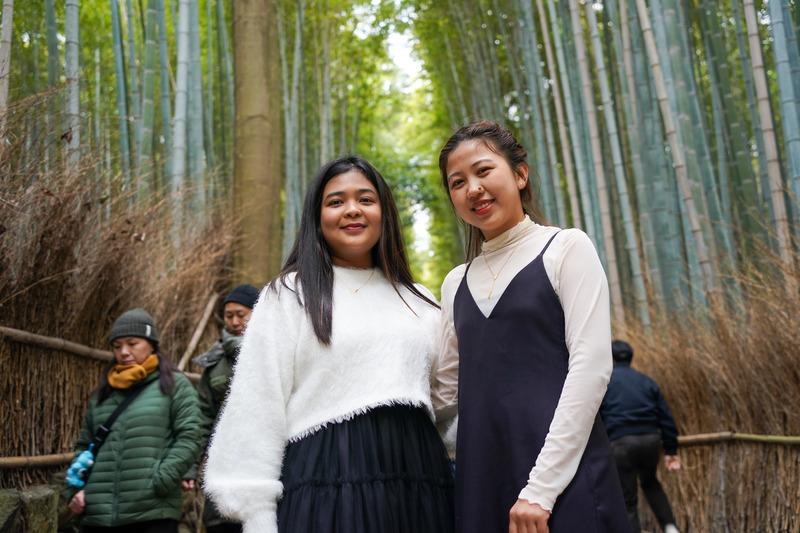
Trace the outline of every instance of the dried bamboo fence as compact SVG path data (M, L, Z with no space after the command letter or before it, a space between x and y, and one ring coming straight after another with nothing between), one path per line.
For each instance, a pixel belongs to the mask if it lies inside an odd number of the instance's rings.
M2 425L6 442L11 441L11 446L4 445L1 455L7 455L9 450L59 451L71 449L78 430L88 395L98 382L101 372L114 360L111 352L97 349L59 338L44 336L17 329L0 326L0 360L5 368L18 378L10 388L12 394L2 398ZM17 488L47 481L53 472L63 469L72 457L71 451L46 455L18 455L0 458L0 488ZM184 355L191 356L207 330L213 304L218 298L217 292L212 294L192 335L192 340ZM25 373L45 376L52 366L68 373L61 383L55 375L50 383L37 383L35 379L18 377ZM184 372L195 383L200 378L198 373ZM43 426L41 420L52 421L52 425Z
M100 350L58 338L44 336L13 328L0 326L0 339L8 343L14 343L42 348L54 352L60 352L107 363L113 362L113 356L110 351ZM0 470L5 469L39 468L50 467L62 467L71 461L74 455L71 451L55 454L26 456L0 457ZM200 338L205 330L218 297L218 293L213 293L193 334L189 345L181 361L184 366L196 348ZM186 376L193 382L198 382L200 375L185 371ZM36 354L40 357L44 354Z
M660 385L683 435L715 430L716 436L695 436L681 447L682 471L671 473L662 469L659 476L670 498L681 532L800 532L800 447L781 435L800 435L800 346L796 338L800 327L800 297L787 289L783 276L800 277L797 271L782 272L779 259L764 254L758 268L743 266L742 272L724 280L741 288L741 298L725 303L706 315L694 315L687 311L668 316L662 311L650 329L636 328L625 336L635 348L633 364L650 376ZM640 505L643 526L651 531L660 530L649 510ZM743 433L728 433L728 428L736 428Z
M45 121L35 113L49 107L44 99L16 104L8 110L7 123L15 134L5 137L10 144L0 155L0 201L0 325L63 340L56 350L8 340L4 335L0 341L0 456L22 457L63 452L72 449L89 394L95 388L106 365L107 354L92 349L80 356L69 351L75 342L90 346L106 346L105 337L113 320L126 309L143 306L156 318L164 355L177 363L192 341L198 349L209 345L219 333L214 326L204 327L204 333L194 334L208 307L210 295L226 289L232 276L228 266L235 221L220 214L229 212L224 197L210 199L203 214L192 210L185 190L175 195L155 192L145 200L137 200L132 191L124 189L120 177L105 172L100 161L85 157L76 168L66 172L58 147L47 147L48 138L19 134L17 130ZM37 468L0 469L0 488L20 488L46 481L63 466ZM44 164L47 152L59 156Z
M662 466L659 470L659 477L672 505L681 532L797 532L800 528L800 446L729 440L712 444L706 443L680 448L683 466L680 472L666 472ZM643 529L653 531L660 530L640 490L639 506Z

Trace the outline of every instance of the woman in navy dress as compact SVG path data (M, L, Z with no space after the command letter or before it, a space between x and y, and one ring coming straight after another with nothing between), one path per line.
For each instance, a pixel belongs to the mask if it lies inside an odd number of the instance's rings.
M447 141L438 159L442 177L457 215L466 223L468 263L451 270L442 286L443 323L440 355L434 381L434 407L443 415L457 407L458 421L456 451L456 530L460 533L629 532L622 493L605 431L597 415L612 370L610 320L607 281L594 246L583 231L544 226L533 204L525 151L508 130L491 121L480 121L461 128Z

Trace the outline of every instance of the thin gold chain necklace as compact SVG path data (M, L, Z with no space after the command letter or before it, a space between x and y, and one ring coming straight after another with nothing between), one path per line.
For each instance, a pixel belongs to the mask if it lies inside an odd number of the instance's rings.
M361 284L361 285L354 289L353 289L346 283L343 284L354 294L356 294L370 282L373 277L375 272L375 268L372 268L370 274L365 282Z
M485 250L482 254L486 266L489 271L492 278L492 283L488 295L488 299L491 301L496 281L503 270L510 260L516 250L518 246L514 246L501 267L495 275L486 257L486 253Z

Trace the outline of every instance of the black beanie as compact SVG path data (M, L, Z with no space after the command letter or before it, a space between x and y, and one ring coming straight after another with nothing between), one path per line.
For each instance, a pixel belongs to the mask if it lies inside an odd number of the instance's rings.
M109 343L118 338L123 337L136 337L143 338L150 341L156 345L159 341L159 337L158 332L155 327L153 318L146 310L139 308L135 308L125 312L113 323L108 339Z
M619 340L614 340L612 343L612 356L615 363L630 364L633 356L633 348L627 342Z
M245 284L236 287L225 297L223 305L231 302L240 304L251 309L253 309L259 297L259 291L253 285Z

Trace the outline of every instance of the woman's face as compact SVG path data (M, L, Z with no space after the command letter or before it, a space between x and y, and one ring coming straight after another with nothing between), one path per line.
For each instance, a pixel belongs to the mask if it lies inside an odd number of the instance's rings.
M323 191L320 223L323 236L331 252L333 263L340 266L367 268L372 266L371 250L377 243L380 237L382 212L377 190L367 178L358 170L350 170L332 178L327 183Z
M227 302L224 307L223 316L225 329L231 334L237 336L241 336L247 323L249 320L252 313L251 309L241 304L234 302Z
M513 171L504 157L493 151L480 139L472 139L460 143L449 155L446 169L447 183L451 200L458 215L467 223L478 228L486 240L492 239L520 222L524 215L520 192L527 185L528 173L527 165L522 164L517 175Z
M142 364L147 357L154 353L154 349L150 342L143 338L130 336L117 338L112 341L112 351L117 363L123 365Z

